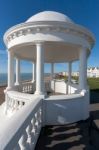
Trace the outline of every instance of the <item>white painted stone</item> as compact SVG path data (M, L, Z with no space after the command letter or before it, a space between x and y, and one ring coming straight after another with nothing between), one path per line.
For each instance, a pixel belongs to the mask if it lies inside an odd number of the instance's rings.
M33 68L32 77L32 82L36 81L36 63L33 63L33 65L32 70Z
M86 92L88 93L83 96L79 94L66 95L62 96L64 95L59 95L51 96L45 99L44 101L45 105L44 105L45 107L44 112L46 112L45 115L45 125L60 125L76 122L78 121L87 119L89 116L89 111L88 106L89 108L89 103L88 92Z
M14 85L14 59L13 52L12 51L8 51L8 85L7 89L11 89Z
M16 80L15 85L19 85L20 83L20 61L17 57L16 60Z
M42 125L56 125L70 123L78 121L87 119L89 116L89 91L87 90L86 75L87 67L86 69L87 62L87 58L89 55L90 51L94 44L94 38L92 34L86 29L76 24L70 19L66 16L60 13L50 11L46 11L31 17L24 23L14 26L5 33L4 37L4 41L7 47L8 51L8 87L9 91L6 90L5 94L6 98L6 114L4 118L0 119L3 125L0 125L0 149L5 149L6 145L8 149L20 148L29 149L27 146L34 144L34 150ZM80 71L79 86L74 84L68 83L69 88L68 93L70 95L66 95L67 85L64 81L52 80L51 83L51 89L55 92L63 93L64 95L49 96L49 97L45 99L44 74L44 62L53 63L60 63L78 60L80 58ZM35 82L16 85L14 85L14 65L13 61L14 57L16 57L21 60L22 59L31 61L36 63L36 91L34 95L29 93L34 92L34 88ZM16 75L17 83L19 82L19 65L17 62L17 71ZM32 122L33 128L33 132L34 133L30 134L30 127L26 132L27 126L28 128ZM69 66L69 73L71 72L71 68ZM21 137L21 144L18 143ZM10 121L8 121L8 117L10 117ZM27 139L29 142L29 145L27 143ZM43 104L41 103L43 98ZM33 142L30 140L33 139ZM70 82L70 75L69 80Z
M79 67L79 89L82 90L87 88L87 52L86 48L83 47L80 51L79 56L79 64L80 62Z
M37 50L37 55L36 70L36 90L35 94L39 95L43 95L44 93L44 47L43 43L38 43L36 44Z
M70 85L71 81L71 77L72 67L72 63L70 61L68 64L68 82Z
M51 81L54 77L54 63L51 63L51 76L50 74L51 77Z

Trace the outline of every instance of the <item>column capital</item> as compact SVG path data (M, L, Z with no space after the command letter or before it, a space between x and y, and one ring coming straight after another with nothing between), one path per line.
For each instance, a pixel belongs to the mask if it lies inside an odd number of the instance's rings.
M44 41L37 41L36 40L35 45L43 46L44 45Z
M14 55L14 51L13 50L9 50L8 48L8 53L10 53L13 57Z
M15 55L15 59L19 61L22 60L16 56Z
M82 46L81 49L87 49L87 47L86 46Z

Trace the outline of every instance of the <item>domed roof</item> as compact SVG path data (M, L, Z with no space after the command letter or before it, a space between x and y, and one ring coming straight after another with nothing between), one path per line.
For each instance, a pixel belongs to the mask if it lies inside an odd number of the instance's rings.
M38 13L35 15L34 15L27 20L26 22L30 22L43 21L55 21L64 22L73 23L73 22L70 18L65 15L64 14L53 11L45 11Z

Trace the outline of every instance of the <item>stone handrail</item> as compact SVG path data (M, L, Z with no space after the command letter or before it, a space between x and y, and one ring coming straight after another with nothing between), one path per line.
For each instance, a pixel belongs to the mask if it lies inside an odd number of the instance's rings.
M40 98L35 97L33 101L31 101L28 103L13 115L10 119L10 121L5 124L0 131L0 150L14 150L18 149L23 150L30 150L30 149L34 150L36 142L37 142L38 136L39 136L42 125L42 99Z

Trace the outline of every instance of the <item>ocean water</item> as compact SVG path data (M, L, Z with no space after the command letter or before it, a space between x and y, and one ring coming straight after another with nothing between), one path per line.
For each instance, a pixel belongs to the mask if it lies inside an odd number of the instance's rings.
M7 74L5 73L1 73L0 76L0 86L7 85ZM21 73L21 79L22 81L27 80L32 80L32 73ZM14 78L15 80L15 76L14 74Z
M7 85L7 74L5 73L1 73L0 76L0 86ZM21 78L21 81L28 80L32 80L32 73L22 73L20 74ZM49 73L45 73L45 76L49 76ZM14 74L14 78L15 80L15 76Z

